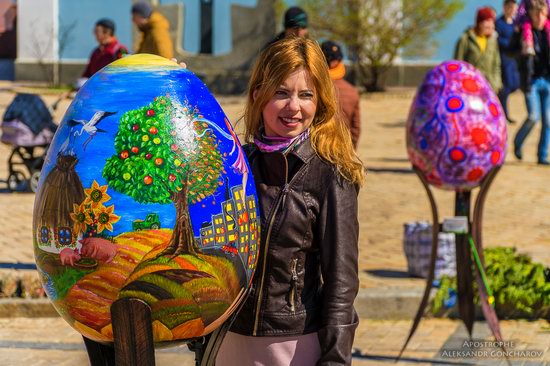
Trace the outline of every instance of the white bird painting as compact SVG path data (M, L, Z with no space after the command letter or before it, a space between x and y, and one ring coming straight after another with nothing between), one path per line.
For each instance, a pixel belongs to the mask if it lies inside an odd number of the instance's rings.
M84 149L85 151L87 146L98 132L102 133L107 131L97 127L98 124L105 118L109 116L117 113L118 112L97 111L90 120L78 120L72 119L68 121L68 125L69 125L71 129L68 138L62 146L60 151L64 151L68 147L71 137L80 136L85 133L89 136L83 144ZM73 132L73 128L77 127L80 126L80 129Z

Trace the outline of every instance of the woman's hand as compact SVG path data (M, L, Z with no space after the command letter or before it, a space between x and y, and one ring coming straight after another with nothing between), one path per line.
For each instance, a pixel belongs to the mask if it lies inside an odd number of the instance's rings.
M175 62L176 64L177 62L182 68L187 69L187 66L185 62L179 62L179 64L178 62L176 58L172 58L171 61Z

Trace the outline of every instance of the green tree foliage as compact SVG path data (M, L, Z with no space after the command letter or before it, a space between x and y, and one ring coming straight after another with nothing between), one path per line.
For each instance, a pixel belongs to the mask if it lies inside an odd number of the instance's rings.
M407 49L409 55L424 55L429 47L434 44L430 41L432 35L442 28L463 6L463 0L300 0L300 4L306 9L310 17L311 28L320 37L324 37L343 43L350 52L354 62L354 68L360 80L368 91L382 91L386 74L396 58L403 49Z
M121 118L115 141L116 154L108 158L102 174L114 190L130 196L140 203L158 203L162 204L175 203L178 217L171 248L178 247L178 252L194 253L194 244L187 204L199 202L215 192L221 182L221 174L223 170L223 159L218 148L219 142L206 121L197 110L187 104L181 105L172 101L168 96L160 96L148 105L125 113Z
M278 24L283 17L283 15L285 11L288 7L285 0L274 0L273 3L273 8L275 13L275 17L277 24L277 29L282 28L282 24Z

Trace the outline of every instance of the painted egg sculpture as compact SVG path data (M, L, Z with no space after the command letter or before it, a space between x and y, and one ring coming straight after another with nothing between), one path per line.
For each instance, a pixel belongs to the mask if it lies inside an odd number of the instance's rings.
M90 339L101 342L114 341L110 309L114 301L123 298L139 298L151 307L154 341L159 342L188 339L208 334L228 318L250 283L256 263L259 237L259 220L255 188L243 150L232 128L216 100L198 78L172 61L156 56L143 54L125 57L107 66L87 81L70 106L51 144L42 172L34 208L33 238L36 262L47 294L57 310L71 326Z
M429 183L437 187L449 190L470 190L478 186L491 169L504 163L506 148L507 130L505 118L500 102L489 84L479 71L469 64L461 61L448 61L437 66L428 73L418 90L407 121L407 148L410 162L421 171Z

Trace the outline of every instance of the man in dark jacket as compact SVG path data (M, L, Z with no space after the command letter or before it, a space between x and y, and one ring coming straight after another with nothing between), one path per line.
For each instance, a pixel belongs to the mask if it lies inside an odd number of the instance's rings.
M535 55L522 55L519 62L520 76L520 85L525 94L528 117L517 133L514 140L514 154L520 161L522 157L522 146L526 138L539 119L543 119L540 138L538 146L538 165L550 165L548 158L548 147L550 139L550 36L547 24L548 7L545 0L532 0L529 18L532 26ZM521 35L517 35L514 42L516 50L522 49L520 43Z
M328 40L322 43L321 47L327 61L329 68L329 72L330 76L333 81L343 118L350 130L352 141L355 149L357 149L361 128L360 109L359 104L360 100L358 91L354 86L344 79L346 71L343 61L343 55L340 46L332 41Z
M501 60L501 68L502 82L503 86L498 95L508 122L515 123L510 117L507 105L509 95L519 88L519 73L516 59L509 55L511 48L510 48L514 34L514 20L517 10L517 5L515 0L504 0L503 9L503 15L496 21L495 26L498 36L498 42Z
M83 78L89 78L98 71L110 63L122 57L128 53L128 51L125 46L121 44L115 36L115 24L112 20L104 18L97 21L95 25L94 32L97 41L99 45L92 53L88 64L82 75Z
M295 6L291 7L285 12L283 25L285 29L280 33L263 48L265 48L278 41L283 39L287 37L308 37L308 17L306 12L302 8Z

